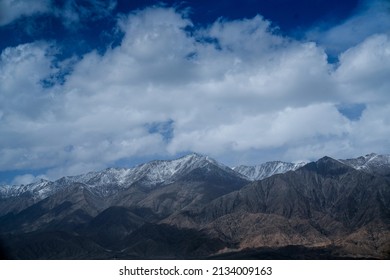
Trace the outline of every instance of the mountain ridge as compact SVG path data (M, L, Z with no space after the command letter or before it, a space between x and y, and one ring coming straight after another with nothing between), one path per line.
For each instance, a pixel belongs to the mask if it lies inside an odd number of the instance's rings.
M186 228L200 228L206 231L215 238L219 238L225 242L237 244L241 251L252 248L293 246L320 247L338 245L337 253L346 256L367 254L373 257L383 256L390 253L390 181L388 177L376 176L348 167L336 160L326 157L292 172L272 176L259 181L255 181L238 190L217 198L205 206L200 211L192 213L180 213L167 219L166 223Z
M174 175L186 171L186 163L196 162L194 167L205 166L207 163L216 165L228 171L233 171L238 173L245 179L252 181L259 180L269 177L275 174L281 174L290 171L294 171L310 163L305 162L293 163L278 161L272 161L263 163L259 165L249 166L242 165L231 168L220 163L210 157L196 153L191 153L177 159L169 160L155 160L129 168L108 168L102 171L90 172L83 174L72 176L63 177L57 180L53 181L42 179L36 182L25 185L0 185L0 198L16 197L24 193L31 193L35 200L43 199L50 195L62 186L72 183L78 183L85 184L87 188L95 188L95 191L102 196L112 195L116 190L109 187L115 185L121 188L125 185L130 185L143 179L143 185L156 186L160 184L166 184L177 179ZM353 159L345 159L336 160L355 169L377 174L382 175L390 175L390 155L379 155L373 153ZM187 172L191 171L191 167L187 166ZM103 185L111 185L106 187L96 188Z
M262 164L258 165L251 166L241 165L234 167L233 170L237 171L248 178L253 181L256 180L260 180L271 176L277 174L284 173L290 171L294 171L308 163L305 162L293 163L278 161L269 161L271 162L266 162Z
M115 185L119 188L133 184L137 182L141 182L146 186L155 186L161 184L168 184L172 181L177 180L174 176L179 177L184 175L199 167L204 167L208 165L215 165L228 172L233 171L229 168L209 157L195 153L192 153L177 159L169 160L156 160L145 163L129 168L108 168L102 171L93 172L72 176L63 177L54 181L40 179L40 181L25 185L6 185L0 186L0 197L9 197L21 195L22 193L29 192L38 198L43 199L52 193L53 190L46 190L46 194L42 189L48 186L54 188L73 183L80 183L91 189L101 186L108 185ZM113 194L108 190L101 189L99 193L103 196Z
M0 242L12 258L55 259L136 258L195 258L224 257L232 254L244 258L256 252L268 252L269 256L274 256L274 252L290 252L291 257L299 258L302 253L308 256L315 256L316 252L324 252L317 258L390 258L390 177L382 173L388 166L387 157L369 156L352 162L334 159L326 156L296 169L272 175L261 180L252 180L207 156L189 155L176 160L151 162L129 169L107 169L101 172L88 173L72 177L65 177L53 182L42 180L34 185L26 185L12 191L7 189L6 196L0 196ZM271 162L271 173L279 169L280 163ZM58 250L55 248L65 248L68 243L70 250ZM367 163L374 162L367 170Z
M177 159L167 160L155 160L132 167L128 168L107 168L101 171L90 172L78 175L63 177L57 180L53 181L42 179L36 182L24 185L0 185L0 197L6 198L7 197L18 196L29 191L36 199L43 199L52 193L57 188L72 183L79 183L84 184L89 188L93 188L104 185L115 185L122 187L140 181L145 185L152 186L156 186L160 184L167 184L178 179L175 174L183 175L198 167L203 167L209 164L217 166L229 172L233 171L242 176L242 178L250 181L261 180L276 174L281 174L290 171L294 171L313 162L302 162L294 163L279 161L271 161L256 165L251 166L241 165L231 168L215 160L208 156L195 153L191 153ZM390 175L390 155L380 155L373 153L353 159L342 159L336 160L355 169L377 174L382 175ZM97 191L103 196L112 194L112 189L105 189Z
M357 158L341 160L340 161L358 170L360 170L376 174L389 176L390 174L390 155L380 155L375 153L371 153L364 156L361 156Z

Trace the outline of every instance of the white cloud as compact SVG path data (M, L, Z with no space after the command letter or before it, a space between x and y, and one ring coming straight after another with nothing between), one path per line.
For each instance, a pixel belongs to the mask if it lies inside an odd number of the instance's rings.
M0 5L0 26L5 25L10 23L16 19L22 16L29 16L38 13L44 13L48 11L50 5L49 0L30 1L20 0L1 0Z
M235 151L244 152L251 149L265 149L279 147L286 147L315 141L321 137L339 137L348 130L349 126L348 121L338 113L337 109L331 104L323 104L319 103L305 107L297 108L288 107L280 111L262 113L252 116L248 115L243 118L208 129L190 130L192 131L182 133L175 137L169 147L172 152L177 152L183 150L195 150L210 154L226 153L228 151Z
M262 155L267 154L267 159L299 160L316 158L326 154L342 157L356 156L367 150L385 152L388 146L389 121L385 113L388 109L389 75L389 39L387 35L370 36L364 42L340 55L340 65L336 68L328 64L324 50L315 43L301 42L275 35L269 28L269 23L258 16L252 19L229 21L220 21L191 35L184 30L193 24L186 16L167 8L151 8L128 15L119 21L119 25L125 35L121 44L101 55L93 51L78 61L63 85L57 85L52 88L43 88L39 81L59 70L51 65L50 44L36 43L6 49L1 56L0 75L0 134L5 136L0 139L0 170L46 168L49 178L101 169L118 161L135 157L172 155L190 150L210 154L232 165L237 158L242 163L257 163L263 161ZM368 106L359 120L351 121L338 112L336 104L362 102ZM173 139L167 139L158 129L151 133L150 125L160 123L169 123Z
M351 141L355 149L362 151L362 154L366 154L370 152L370 147L379 153L384 153L389 154L388 147L390 147L390 141L389 137L390 133L390 102L384 103L375 103L368 106L368 108L364 111L360 121L352 126L351 136Z
M48 45L44 43L23 44L13 48L7 48L1 53L0 60L0 84L1 92L0 99L2 106L3 114L12 110L23 111L25 115L34 115L47 98L40 84L42 79L51 74L53 70L50 59L47 55ZM13 101L13 105L8 103ZM8 106L3 106L7 103Z
M44 175L35 176L31 174L23 174L25 175L20 175L15 177L12 182L12 185L26 185L40 180L41 179L46 179L48 178Z
M330 54L337 55L345 51L352 46L359 44L374 33L381 34L387 33L390 36L390 5L388 0L365 0L360 2L360 6L356 12L350 17L340 24L329 28L326 26L318 26L307 32L307 37L311 40L315 40L325 47Z
M347 50L346 52L340 55L340 65L335 74L338 84L341 88L344 95L351 100L358 102L390 102L390 98L389 94L390 90L390 60L390 35L383 34L379 35L374 35L369 37L360 44Z

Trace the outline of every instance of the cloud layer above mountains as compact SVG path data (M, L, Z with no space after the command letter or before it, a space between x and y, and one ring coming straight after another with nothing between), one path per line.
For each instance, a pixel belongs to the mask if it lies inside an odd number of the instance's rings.
M257 163L273 159L291 161L313 159L326 155L341 157L351 157L370 152L388 153L390 129L390 34L383 32L369 34L340 53L337 64L329 64L324 46L313 41L301 41L279 35L270 22L259 16L249 19L230 21L221 19L206 27L197 27L186 14L171 8L154 7L134 12L119 19L117 32L124 36L120 44L102 53L93 51L82 56L58 61L57 55L60 49L55 42L42 40L3 49L0 60L0 170L44 170L44 175L52 179L62 176L100 169L135 158L150 157L168 157L192 151L210 155L228 164ZM349 106L363 108L357 117L351 118L339 108ZM345 30L347 23L326 33L326 39ZM34 176L24 175L23 182Z

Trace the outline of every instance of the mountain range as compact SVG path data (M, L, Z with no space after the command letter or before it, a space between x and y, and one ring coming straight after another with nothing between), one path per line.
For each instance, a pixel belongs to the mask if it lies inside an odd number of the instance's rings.
M169 161L157 160L130 168L111 168L101 171L66 177L53 181L42 180L28 185L12 186L0 186L0 257L18 259L185 259L231 258L249 259L317 259L362 258L385 259L390 258L390 156L371 154L353 159L335 159L324 157L315 162L303 163L269 162L256 166L241 166L230 168L207 156L196 154L190 154L181 158Z

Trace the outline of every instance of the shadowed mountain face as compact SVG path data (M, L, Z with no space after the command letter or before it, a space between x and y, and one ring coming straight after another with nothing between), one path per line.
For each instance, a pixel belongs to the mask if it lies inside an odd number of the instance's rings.
M327 157L305 165L300 168L252 182L243 175L207 157L195 154L172 161L156 161L130 169L113 169L72 177L63 178L55 182L45 181L30 187L21 186L18 190L3 189L0 199L0 246L2 258L33 259L105 259L224 258L327 259L350 258L390 258L390 178L376 170L386 170L386 159L381 164L378 159L374 168L367 169Z

